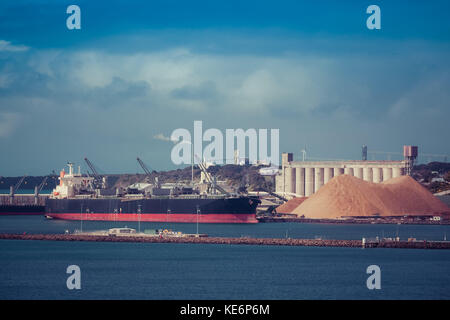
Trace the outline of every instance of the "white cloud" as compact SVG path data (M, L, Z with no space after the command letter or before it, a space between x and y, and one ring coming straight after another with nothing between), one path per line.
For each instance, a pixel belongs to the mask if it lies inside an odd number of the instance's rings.
M22 45L12 45L10 41L0 40L0 52L3 51L16 52L20 52L29 50L29 47Z
M169 142L174 142L169 138L171 137L166 136L162 133L160 133L155 135L152 137L156 140L166 141Z
M398 113L404 103L415 109L415 99L402 99L411 87L422 86L417 79L407 74L411 62L426 65L433 62L434 57L431 53L420 58L407 56L407 44L403 44L405 55L387 56L379 55L367 57L364 52L350 55L321 53L313 54L300 50L296 53L279 53L273 55L232 53L224 54L200 52L181 47L158 51L144 51L136 53L114 53L97 50L59 51L52 50L33 52L27 62L30 71L46 77L37 93L48 88L51 96L64 92L76 99L90 99L83 101L91 108L127 103L128 109L135 102L150 109L164 109L168 112L181 111L200 112L224 112L257 113L264 116L289 111L298 115L317 111L330 113L342 109L355 112L355 116L369 114L377 108L377 114ZM125 90L131 84L139 84L139 88L148 87L148 94L132 101L141 90ZM10 85L10 80L0 75L0 88ZM30 75L27 79L32 82L34 75ZM124 97L123 92L128 92L130 96ZM3 45L12 46L3 40Z
M384 116L402 113L405 108L412 110L417 109L418 100L408 92L413 88L414 92L434 91L427 86L435 72L422 81L415 71L414 77L407 74L411 61L417 63L415 55L411 58L407 55L366 57L364 53L350 55L311 54L300 50L296 53L279 53L271 55L230 53L226 54L200 52L183 48L173 48L168 50L119 53L113 53L100 50L85 50L69 51L42 50L31 53L23 65L28 74L20 69L13 73L22 75L15 82L0 73L0 88L21 88L22 92L16 95L17 99L36 97L49 99L66 110L70 108L81 108L86 112L104 111L107 106L109 113L115 108L129 111L130 117L137 112L148 112L153 116L156 110L179 124L188 112L197 117L222 119L234 114L242 115L235 120L255 115L260 118L269 119L274 116L287 121L308 115L331 118L334 113L346 111L357 121L362 118L371 121L376 121ZM432 53L424 56L420 62L425 65L434 63ZM434 110L442 111L442 99L434 99ZM438 83L446 83L446 79L442 79ZM434 95L428 94L430 102ZM449 68L444 65L444 72ZM155 138L162 140L163 136Z
M29 126L22 126L22 133L39 131L64 147L67 139L84 142L96 153L98 145L114 154L118 146L139 151L147 149L149 140L141 137L170 142L170 138L161 133L190 126L193 120L204 120L205 127L228 128L280 128L284 151L305 145L316 147L315 155L330 153L337 157L361 144L389 143L403 145L405 121L398 121L399 115L409 114L409 126L421 126L429 132L426 139L439 141L444 129L416 114L418 110L425 110L429 118L438 121L448 118L448 94L443 93L449 77L436 79L435 74L448 74L449 66L432 52L424 56L410 55L406 45L404 50L395 55L367 55L363 52L347 55L322 52L311 54L300 50L296 53L256 54L229 53L225 54L176 48L168 50L119 53L96 50L53 51L49 50L33 51L25 55L15 55L10 59L18 62L0 71L0 108L3 112L18 113L38 119ZM6 125L8 116L2 116L0 136L10 135L19 123ZM154 143L159 149L162 164L167 162L167 154L170 143ZM411 140L419 139L421 135L417 130ZM410 65L423 65L419 70ZM2 79L2 72L7 72L7 77ZM86 152L83 144L80 152ZM62 133L55 137L54 131Z
M327 102L330 96L339 96L338 100L345 100L346 93L341 90L341 74L336 70L337 60L296 56L281 56L269 57L261 56L227 55L193 53L183 47L165 51L130 54L112 54L99 51L81 51L73 53L67 53L65 57L66 65L61 68L59 72L64 75L74 84L92 88L107 87L116 77L129 82L141 81L147 83L152 90L153 102L157 101L163 108L197 111L201 112L213 109L234 110L263 113L280 108L291 107L300 111L312 110Z

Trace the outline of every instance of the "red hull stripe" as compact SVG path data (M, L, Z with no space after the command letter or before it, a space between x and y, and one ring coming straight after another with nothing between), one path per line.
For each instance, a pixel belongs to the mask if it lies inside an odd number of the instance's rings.
M109 221L131 221L154 222L172 222L193 223L197 223L197 214L140 214L135 214L129 213L125 214L103 213L96 213L82 214L82 215L75 213L47 213L46 215L56 219L75 220ZM198 223L256 223L258 222L254 214L198 214Z

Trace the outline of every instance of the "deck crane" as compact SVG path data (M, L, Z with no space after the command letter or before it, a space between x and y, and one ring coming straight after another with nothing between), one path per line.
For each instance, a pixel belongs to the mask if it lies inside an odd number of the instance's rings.
M13 188L14 194L15 192L15 191L19 189L26 177L26 175L24 175L15 185Z
M207 170L204 164L205 163L202 163L197 155L194 156L199 160L198 166L204 174L207 181L213 188L218 190L222 193L228 196L230 196L230 193L218 185L216 181Z
M44 185L45 185L48 178L48 176L45 176L39 185L35 186L34 197L34 201L35 205L38 205L39 203L39 195Z
M150 181L152 180L151 176L151 172L150 171L142 160L138 157L137 156L137 160L140 165L144 171L147 176L148 181ZM155 187L159 187L159 185L157 177L155 177L154 182Z
M39 194L44 186L48 179L48 176L45 176L41 183L37 186L36 191L36 196L39 195Z
M94 178L94 184L95 188L104 188L103 179L99 174L92 163L91 162L86 156L84 159L84 160L91 170ZM88 174L89 176L89 173Z
M10 186L10 204L13 204L14 195L17 189L18 189L25 179L26 175L24 175L14 186Z
M84 158L85 161L91 170L94 176L94 177L98 177L99 175L97 171L93 165L88 158Z

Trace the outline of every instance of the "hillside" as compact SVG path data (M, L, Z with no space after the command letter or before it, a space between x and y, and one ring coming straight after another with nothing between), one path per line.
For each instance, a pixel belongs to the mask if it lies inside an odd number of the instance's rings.
M431 192L435 193L443 191L450 189L450 163L442 162L431 162L427 164L422 164L414 166L412 176L415 180L419 182Z
M259 171L260 167L252 166L222 165L224 166L213 166L208 169L209 172L216 176L217 180L224 180L234 188L237 189L247 186L249 191L256 191L266 189L273 191L275 187L273 178L259 175ZM430 162L432 163L416 165L413 170L412 177L431 192L434 193L450 189L450 163L436 162ZM151 175L151 180L158 176L160 182L170 182L191 181L191 167L188 166L182 169L158 172L154 171ZM126 187L131 184L138 182L144 182L149 180L143 173L127 174L106 175L109 186L118 187ZM25 180L21 188L26 189L31 189L40 184L43 178L42 176L28 176ZM4 177L0 176L0 189L9 189L9 186L14 185L19 181L21 177ZM53 189L58 181L56 176L50 176L44 189ZM194 168L194 179L198 181L200 178L200 170L196 165Z
M259 175L259 167L251 166L223 165L225 166L213 166L207 169L212 174L220 181L226 181L229 185L235 189L246 188L250 191L258 191L262 188L274 191L274 186L273 179ZM161 183L170 182L187 182L191 180L191 167L189 166L182 169L156 172L154 170L149 178L144 174L127 174L105 175L109 186L112 187L121 187L125 188L130 185L139 182L153 181L156 176ZM40 184L44 177L40 176L27 176L19 189L31 189ZM22 177L4 177L0 176L0 189L9 189L9 187L16 184ZM58 181L58 176L50 176L46 184L43 189L54 189ZM199 182L201 170L196 165L194 168L194 180Z
M274 190L274 185L271 178L259 175L259 167L251 166L223 165L225 166L213 166L208 168L208 172L215 176L218 181L225 181L232 187L236 189L248 187L246 188L250 191L256 191L261 190L261 188L272 190ZM157 176L161 183L172 182L187 182L191 181L191 167L185 167L187 168L168 171L163 171L159 172L153 171L150 177L147 177L143 174L125 174L117 176L119 178L114 183L114 187L125 187L133 183L151 181ZM194 181L199 181L201 173L201 171L196 165L194 168Z

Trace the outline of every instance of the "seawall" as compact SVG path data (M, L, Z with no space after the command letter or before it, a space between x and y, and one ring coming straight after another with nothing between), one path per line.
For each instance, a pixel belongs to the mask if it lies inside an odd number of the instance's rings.
M104 242L129 242L152 243L174 243L197 244L218 244L241 245L264 245L287 246L303 246L326 247L355 247L362 248L362 240L340 240L318 239L295 239L261 238L236 238L214 237L151 237L129 236L107 236L87 235L65 234L0 234L0 239L19 240L36 240L59 241L81 241ZM450 249L450 241L381 241L377 242L369 242L365 244L365 248L398 248L421 249Z

